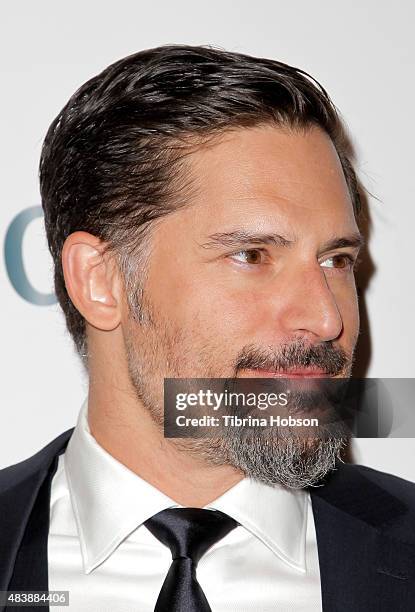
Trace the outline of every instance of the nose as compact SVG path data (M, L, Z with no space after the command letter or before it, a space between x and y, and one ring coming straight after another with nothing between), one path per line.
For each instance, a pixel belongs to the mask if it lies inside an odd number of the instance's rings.
M286 289L280 312L280 323L285 333L291 337L300 337L314 343L335 340L341 333L343 329L343 321L335 297L330 288L322 268L317 264L309 266L300 273L298 271L289 278L285 284Z

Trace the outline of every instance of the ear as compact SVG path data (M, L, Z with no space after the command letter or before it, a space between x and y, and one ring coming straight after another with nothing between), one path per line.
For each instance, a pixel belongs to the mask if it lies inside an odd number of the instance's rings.
M99 329L108 331L116 328L121 323L122 305L122 284L120 280L119 270L109 253L103 254L105 243L88 232L78 231L69 235L64 244L62 252L62 264L67 291L75 307L90 324Z

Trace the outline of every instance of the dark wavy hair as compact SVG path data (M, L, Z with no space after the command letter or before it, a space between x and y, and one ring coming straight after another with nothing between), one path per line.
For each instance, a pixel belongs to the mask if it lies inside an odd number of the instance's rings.
M230 52L210 47L171 45L138 52L114 63L79 88L51 124L44 141L40 163L40 185L48 245L54 261L54 278L56 295L65 315L67 327L81 356L85 359L87 352L85 320L70 300L66 289L61 260L62 247L68 235L78 230L89 232L103 240L107 249L115 254L128 287L127 295L131 306L138 307L142 297L143 266L138 265L152 222L185 204L191 187L184 158L191 151L227 130L264 124L301 129L317 125L329 135L339 156L356 214L360 209L358 185L348 150L345 131L335 107L323 87L304 71L277 61Z

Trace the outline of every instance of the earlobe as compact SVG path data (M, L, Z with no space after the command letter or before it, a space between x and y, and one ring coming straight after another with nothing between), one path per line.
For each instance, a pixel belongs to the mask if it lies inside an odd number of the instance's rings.
M120 284L118 280L118 270L114 263L113 258L103 253L105 244L101 240L89 233L80 231L72 233L65 241L62 252L62 263L67 291L71 300L77 309L88 322L95 327L106 331L114 329L118 326L121 320L121 305Z

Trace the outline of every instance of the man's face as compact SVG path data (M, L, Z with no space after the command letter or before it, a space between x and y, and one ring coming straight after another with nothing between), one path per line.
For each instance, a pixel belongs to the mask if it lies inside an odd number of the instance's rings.
M148 316L142 324L128 317L124 324L126 347L131 378L140 397L158 422L162 423L163 377L262 377L285 372L286 376L309 373L340 377L349 376L359 327L358 307L353 268L358 249L354 242L358 232L350 196L336 151L328 136L318 128L295 132L272 127L258 127L230 132L221 141L201 149L189 158L189 173L195 188L188 206L161 219L154 228L145 286L143 307Z

